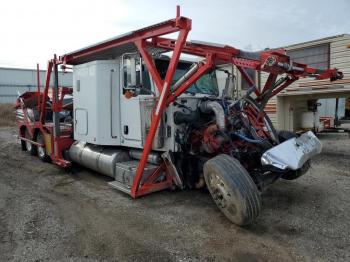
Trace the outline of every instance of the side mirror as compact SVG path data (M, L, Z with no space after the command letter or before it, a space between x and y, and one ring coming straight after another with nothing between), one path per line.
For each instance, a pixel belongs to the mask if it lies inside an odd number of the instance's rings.
M223 91L223 96L226 98L230 99L234 99L235 93L235 76L230 74L228 74L226 78L225 85L225 87Z
M131 81L128 86L133 87L137 88L136 87L137 85L136 74L137 72L136 71L137 67L136 62L136 58L137 57L134 56L130 57L130 73L131 79L130 79Z

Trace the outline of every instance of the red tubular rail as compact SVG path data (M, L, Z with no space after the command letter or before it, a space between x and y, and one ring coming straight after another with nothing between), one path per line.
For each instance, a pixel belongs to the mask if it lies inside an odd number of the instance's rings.
M40 93L41 95L40 88L40 73L39 64L37 64L37 91L38 99L38 103L37 108L38 106L38 112L40 112Z
M161 118L165 109L167 104L167 100L169 93L173 77L177 67L182 49L186 41L187 35L191 28L191 24L189 23L181 29L177 40L173 54L171 58L165 78L163 83L163 87L158 86L158 90L161 90L159 99L153 114L149 133L146 140L145 146L143 150L140 162L131 189L131 194L134 199L137 195L137 191L139 187L143 172L145 166L150 152L152 148L153 140Z
M48 92L50 83L51 74L53 67L53 62L51 59L48 63L48 67L47 68L45 84L43 98L41 102L40 117L40 121L43 125L45 121L46 105L46 97L48 96Z

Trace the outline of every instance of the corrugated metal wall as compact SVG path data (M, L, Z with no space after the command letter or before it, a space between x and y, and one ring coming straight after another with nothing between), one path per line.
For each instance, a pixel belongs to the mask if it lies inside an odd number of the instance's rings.
M14 103L19 93L23 93L27 91L37 91L37 81L36 70L27 69L7 68L0 68L0 103ZM72 86L72 73L65 73L59 72L59 86ZM40 71L40 78L41 88L43 88L45 83L46 71ZM53 84L53 74L50 82L50 86L54 85Z

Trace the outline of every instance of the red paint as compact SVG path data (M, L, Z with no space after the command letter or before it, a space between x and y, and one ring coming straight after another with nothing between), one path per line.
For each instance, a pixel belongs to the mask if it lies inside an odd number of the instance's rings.
M46 150L52 152L49 155L53 163L63 167L67 167L71 165L71 163L63 158L63 152L69 149L73 142L72 135L73 131L72 128L61 129L61 133L60 136L54 136L54 131L53 133L54 126L53 122L46 122L45 117L47 110L46 106L49 99L48 94L50 80L53 67L60 62L55 59L49 61L47 71L44 92L39 91L40 85L38 81L38 92L26 92L18 98L15 107L16 109L22 108L24 116L23 120L17 122L19 130L19 138L23 140L24 134L23 129L27 129L31 136L32 140L24 139L27 141L31 142L35 145L39 144L35 141L37 132L48 135L51 135L51 148ZM40 116L39 121L31 122L28 120L27 109L24 105L25 102L35 99L37 99ZM65 95L73 93L71 88L64 87L58 89L60 98L57 102L53 97L51 112L59 112L63 109L63 100ZM57 151L54 150L54 144L57 143ZM37 67L37 72L39 72L39 67Z

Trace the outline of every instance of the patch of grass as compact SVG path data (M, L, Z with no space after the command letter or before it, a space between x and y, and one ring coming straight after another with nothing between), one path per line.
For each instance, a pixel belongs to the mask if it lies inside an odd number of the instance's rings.
M9 126L14 126L15 124L16 115L15 114L15 109L13 108L13 104L0 104L0 127Z

